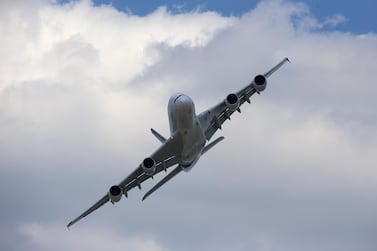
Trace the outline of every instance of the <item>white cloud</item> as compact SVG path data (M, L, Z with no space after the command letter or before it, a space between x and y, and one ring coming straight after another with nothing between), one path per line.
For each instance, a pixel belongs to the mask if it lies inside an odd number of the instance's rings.
M30 244L30 248L38 250L94 250L92 251L99 250L139 250L143 251L145 250L152 251L169 250L162 247L154 240L150 238L146 238L145 236L138 237L138 236L133 237L123 236L120 234L107 229L92 229L94 228L87 229L83 228L69 232L60 224L46 225L35 223L31 223L20 226L19 231L20 234L25 237Z
M62 6L53 4L42 5L26 14L24 9L15 9L11 12L3 11L5 21L1 24L8 34L7 39L1 47L7 57L2 57L1 66L0 86L2 97L2 120L10 122L5 124L3 130L13 130L16 123L22 127L18 132L22 138L27 139L23 133L33 138L29 141L51 141L50 137L67 137L73 141L68 144L77 144L91 140L96 145L104 144L108 147L121 149L117 144L115 148L102 141L108 141L112 144L120 139L119 132L134 134L125 128L135 127L146 119L144 115L151 106L146 107L147 103L156 102L149 98L151 93L169 95L161 90L154 89L150 90L137 89L133 90L131 80L138 76L157 60L159 52L153 48L157 44L163 44L170 47L181 45L188 48L203 46L215 33L231 24L232 18L224 18L215 13L185 13L177 15L170 14L166 8L160 8L144 18L121 13L108 6L95 7L88 1L79 1ZM9 155L7 147L18 141L11 132L4 136L7 143L3 152ZM185 23L185 31L179 28L180 23ZM125 120L125 115L136 120ZM24 123L30 125L23 128ZM130 86L126 91L123 87ZM154 118L161 117L156 114ZM117 131L116 135L110 134Z
M144 17L120 12L109 6L93 6L89 0L60 5L45 1L34 1L31 5L23 1L3 2L0 7L0 28L5 36L0 42L0 195L2 201L0 219L5 226L22 226L1 239L20 247L29 246L31 250L72 249L101 249L105 247L154 250L181 249L183 243L191 243L182 249L235 250L356 250L374 250L377 206L375 201L377 181L375 168L377 149L375 106L377 42L376 33L357 35L325 29L343 22L345 17L337 15L324 20L316 19L305 4L276 1L263 1L253 10L240 17L224 17L217 13L197 11L175 14L163 7ZM266 92L253 98L252 106L245 106L220 133L227 139L205 156L191 173L180 176L143 204L138 203L141 192L135 191L127 201L110 208L106 206L84 222L69 233L61 222L77 214L104 193L107 187L127 175L145 155L153 151L159 144L148 132L150 126L168 134L166 105L169 95L176 91L187 92L196 102L198 112L223 99L227 93L236 91L251 80L254 74L262 73L287 55L293 61L270 78ZM28 224L23 222L51 222Z
M326 25L331 27L335 27L339 25L340 24L345 23L347 20L345 16L340 14L337 14L333 16L328 18L327 19L323 21L323 25L326 26Z
M63 82L72 77L92 78L105 83L118 82L125 84L133 78L143 73L148 66L153 65L158 57L158 52L149 49L152 45L160 43L170 46L184 45L188 47L202 46L208 42L215 32L230 25L232 18L224 18L215 13L186 13L175 15L170 14L163 6L144 18L119 12L109 6L94 7L90 1L77 1L63 6L52 4L41 6L30 13L24 13L23 9L15 9L11 12L3 11L4 16L2 25L7 35L7 40L3 41L2 50L6 56L2 61L2 66L7 69L1 76L2 88L18 82L49 78L58 79ZM185 29L181 29L181 23L185 23Z

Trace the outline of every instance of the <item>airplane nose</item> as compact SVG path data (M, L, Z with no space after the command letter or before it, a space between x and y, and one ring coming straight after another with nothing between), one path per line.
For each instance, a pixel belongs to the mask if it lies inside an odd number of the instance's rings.
M174 100L174 104L176 108L182 110L180 111L185 111L187 112L193 109L193 102L190 97L189 97L185 95L180 95Z
M177 96L174 101L174 103L192 103L191 97L190 99L188 96L182 94L182 95Z

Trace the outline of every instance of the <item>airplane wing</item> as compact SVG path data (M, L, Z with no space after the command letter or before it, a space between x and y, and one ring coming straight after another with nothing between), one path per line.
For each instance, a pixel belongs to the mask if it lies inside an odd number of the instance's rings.
M156 165L156 170L154 175L164 170L165 171L170 167L179 163L180 158L179 154L182 146L181 138L178 136L172 136L163 143L150 157L155 161ZM141 190L141 184L150 178L154 177L145 173L140 164L133 172L120 182L118 186L123 190L123 194L127 197L128 196L127 192L137 186ZM67 225L68 228L77 222L91 213L105 204L111 200L108 194L106 194L97 202L91 207Z
M258 81L258 77L265 80L270 76L277 70L286 62L290 62L288 58L284 58L283 60L263 75L259 75L248 85L236 93L233 93L237 96L239 104L235 109L231 109L227 104L225 100L221 102L213 107L199 114L198 117L205 134L207 140L210 140L217 130L222 128L222 124L228 119L230 120L231 115L236 111L241 112L240 108L242 104L246 102L250 103L250 97L256 93L260 92L255 86L255 81Z

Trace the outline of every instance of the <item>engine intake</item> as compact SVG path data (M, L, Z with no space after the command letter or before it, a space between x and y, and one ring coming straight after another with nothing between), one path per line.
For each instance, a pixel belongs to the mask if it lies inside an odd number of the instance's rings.
M155 173L156 169L155 161L152 158L148 157L149 158L145 158L142 163L142 168L144 172L148 175L153 175Z
M239 107L240 103L239 99L237 95L233 93L232 93L228 95L227 96L225 100L226 105L230 110L234 111Z
M108 193L110 199L112 203L119 202L122 196L122 190L120 186L116 185L112 186L111 186Z
M267 83L267 82L266 78L262 75L257 75L254 79L253 83L253 87L257 92L261 92L265 90Z

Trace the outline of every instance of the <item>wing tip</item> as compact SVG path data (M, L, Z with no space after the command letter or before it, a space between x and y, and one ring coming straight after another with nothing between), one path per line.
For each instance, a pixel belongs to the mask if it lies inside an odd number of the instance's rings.
M67 226L67 227L69 231L70 227L84 217L80 216L79 217L69 222Z

